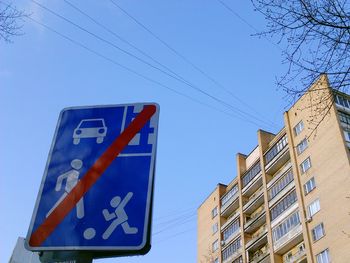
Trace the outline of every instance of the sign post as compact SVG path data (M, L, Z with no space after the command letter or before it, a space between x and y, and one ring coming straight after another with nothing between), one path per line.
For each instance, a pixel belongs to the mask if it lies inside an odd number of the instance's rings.
M26 247L33 251L43 251L44 255L51 251L78 251L86 256L92 253L97 257L112 256L118 254L145 254L150 248L150 232L153 189L159 109L158 104L142 103L136 104L67 108L61 112L46 166L27 236Z

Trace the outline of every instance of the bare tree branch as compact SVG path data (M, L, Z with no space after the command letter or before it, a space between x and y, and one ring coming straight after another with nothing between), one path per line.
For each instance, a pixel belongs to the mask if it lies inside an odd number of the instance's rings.
M323 74L327 74L330 86L335 90L346 92L349 90L350 78L350 1L346 0L325 0L321 1L313 0L251 0L256 10L265 16L267 23L266 30L256 35L263 36L278 37L277 41L280 45L284 45L282 54L283 62L288 65L287 70L284 75L280 76L277 80L277 85L284 90L292 103L306 92L309 87ZM319 125L316 121L322 122L330 110L333 99L327 95L328 103L324 100L318 101L319 105L311 105L316 110L312 113L318 115L318 117L310 116L310 122L313 123L316 130Z
M21 30L22 29L24 20L23 19L26 15L24 12L19 10L10 3L8 4L1 1L0 2L0 40L4 40L6 42L11 43L13 37L18 36L23 34Z

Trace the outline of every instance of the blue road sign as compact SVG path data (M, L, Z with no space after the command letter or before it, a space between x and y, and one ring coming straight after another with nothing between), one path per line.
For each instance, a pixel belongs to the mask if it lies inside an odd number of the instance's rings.
M156 147L159 108L157 104L140 103L137 104L67 108L61 112L50 151L26 240L28 249L37 251L54 250L140 250L146 246L150 216Z

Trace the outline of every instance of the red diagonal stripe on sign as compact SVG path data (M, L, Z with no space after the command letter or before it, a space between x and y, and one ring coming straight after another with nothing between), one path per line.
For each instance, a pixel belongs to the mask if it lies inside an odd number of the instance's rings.
M130 124L113 142L107 149L97 160L66 197L53 211L32 234L29 241L29 245L33 247L37 247L41 245L67 215L76 205L78 201L82 198L100 177L109 166L128 144L131 140L151 118L156 111L156 105L147 105L135 118Z

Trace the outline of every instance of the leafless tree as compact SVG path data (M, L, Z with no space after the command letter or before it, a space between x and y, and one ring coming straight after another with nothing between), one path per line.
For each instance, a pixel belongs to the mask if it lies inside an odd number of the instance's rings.
M21 30L23 26L23 19L26 15L24 12L19 10L10 3L8 4L1 1L0 2L0 40L4 40L6 42L12 42L12 38L14 37L22 34Z
M350 81L350 3L346 0L251 0L256 10L263 14L267 22L267 26L265 31L258 33L258 35L266 37L271 37L276 40L278 45L282 46L282 50L283 62L288 65L287 70L283 76L278 77L277 82L278 86L286 91L287 96L292 104L298 98L306 92L307 88L319 78L321 74L326 73L331 87L336 90L346 92L348 92ZM330 107L329 103L323 103L317 114L322 115L326 115ZM324 101L330 101L323 98Z

